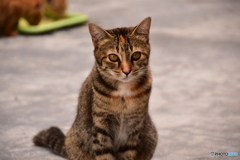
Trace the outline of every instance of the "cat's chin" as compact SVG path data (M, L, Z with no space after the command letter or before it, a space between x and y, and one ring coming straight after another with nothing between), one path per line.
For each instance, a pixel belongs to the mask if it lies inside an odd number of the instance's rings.
M133 78L135 77L126 77L122 78L118 78L119 81L124 82L129 82L135 79Z

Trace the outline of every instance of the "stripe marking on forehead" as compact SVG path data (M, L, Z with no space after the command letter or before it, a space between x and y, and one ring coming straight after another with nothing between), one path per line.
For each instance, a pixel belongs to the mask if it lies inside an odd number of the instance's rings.
M119 37L120 41L124 44L126 42L123 36L121 34Z

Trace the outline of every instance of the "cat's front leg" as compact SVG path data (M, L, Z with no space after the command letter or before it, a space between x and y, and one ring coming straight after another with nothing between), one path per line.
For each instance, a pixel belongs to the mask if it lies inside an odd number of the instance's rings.
M93 143L93 150L95 154L96 158L96 160L115 160L114 154L113 141L113 137L105 127L104 128L102 124L100 128L100 126L94 126Z
M140 141L139 137L139 133L133 133L135 134L130 134L126 144L120 147L118 152L119 152L121 159L122 160L139 160L135 158L137 157L137 149Z

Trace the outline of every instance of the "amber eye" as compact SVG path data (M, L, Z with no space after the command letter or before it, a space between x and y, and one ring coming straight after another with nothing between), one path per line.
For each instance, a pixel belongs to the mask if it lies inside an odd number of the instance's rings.
M111 61L113 62L117 62L119 59L119 57L115 54L111 54L108 56Z
M132 60L136 61L140 59L141 55L141 52L134 52L132 55Z

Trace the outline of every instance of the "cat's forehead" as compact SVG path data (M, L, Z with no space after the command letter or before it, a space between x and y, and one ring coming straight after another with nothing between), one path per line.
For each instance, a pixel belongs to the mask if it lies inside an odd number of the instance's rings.
M115 28L110 30L106 30L113 38L114 36L114 40L112 39L111 38L111 42L115 42L116 43L124 48L128 48L129 47L130 39L131 39L134 28L135 27L123 27L121 28Z
M116 28L109 30L105 30L113 36L118 36L116 37L123 36L124 37L129 35L133 32L134 28L135 27L124 27L120 28Z
M150 52L149 51L149 45L150 44L146 43L145 39L139 36L137 35L139 34L134 34L136 27L124 27L120 28L116 28L107 30L105 30L105 34L106 32L110 35L103 38L103 39L98 42L98 47L99 47L102 54L101 55L103 56L107 54L117 53L122 56L125 57L125 56L129 57L134 51L140 51L146 53Z

